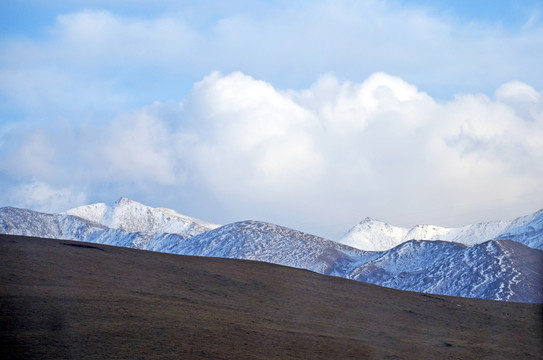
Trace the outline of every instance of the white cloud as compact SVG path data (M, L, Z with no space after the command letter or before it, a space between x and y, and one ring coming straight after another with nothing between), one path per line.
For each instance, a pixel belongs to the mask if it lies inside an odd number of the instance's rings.
M9 148L15 159L1 171L38 180L16 192L17 199L29 198L29 204L40 207L48 201L61 205L71 199L86 199L73 188L84 188L86 193L98 192L113 199L121 195L139 195L153 199L157 205L169 206L191 215L191 208L202 204L180 203L184 199L205 199L207 213L197 216L220 222L239 220L247 217L270 221L333 237L339 236L362 217L373 216L401 225L425 222L451 225L518 216L543 206L540 189L543 178L543 126L541 92L521 82L507 83L500 87L493 98L478 94L464 94L446 102L436 100L399 77L376 73L359 83L341 81L332 75L323 76L305 90L278 90L268 83L235 71L227 75L213 73L197 83L181 104L155 104L120 115L110 122L89 122L69 131L61 124L20 134L15 138L3 139L4 149ZM518 111L530 103L529 112ZM117 192L125 187L130 194ZM159 193L164 202L157 199Z
M255 204L282 205L274 216L299 220L312 218L315 223L369 215L387 217L391 208L406 209L390 221L409 223L417 221L422 211L428 219L437 221L445 212L457 222L473 216L477 211L497 217L489 208L524 209L528 203L533 208L541 205L541 198L537 195L543 172L537 164L543 163L543 122L520 117L510 106L482 95L464 95L445 103L439 103L403 80L380 73L359 84L341 83L331 76L324 77L307 90L282 92L252 78L237 73L225 76L212 75L197 85L185 105L200 122L192 129L198 133L197 170L215 193L234 208L253 207L255 212L260 212ZM271 172L261 171L267 166L270 154L273 158ZM530 91L524 93L530 101L540 98ZM191 110L191 102L200 104ZM431 209L437 209L435 219ZM412 208L416 215L408 215Z
M541 94L532 87L519 81L511 81L501 86L496 90L495 95L496 99L510 107L520 117L528 120L539 121L543 118L543 101L541 101Z
M151 12L148 16L129 16L121 12L102 10L84 10L58 15L53 25L38 38L2 37L0 41L0 92L17 111L51 119L61 115L74 117L105 113L110 116L119 110L128 110L155 101L179 100L196 80L215 70L224 72L241 71L283 88L305 88L321 74L334 72L338 78L360 81L378 70L392 73L438 97L449 99L456 92L482 92L488 94L501 84L514 79L541 87L543 76L540 64L543 60L543 27L537 22L523 29L510 29L487 23L463 23L445 13L434 12L395 1L327 1L323 2L304 1L283 3L242 5L236 4L231 11L218 4L212 9L207 5L185 3L176 7L176 11Z
M136 183L142 183L149 182L166 185L174 183L181 184L184 176L176 167L177 156L175 152L179 150L176 146L177 141L174 134L170 134L162 121L144 109L123 116L115 120L105 129L100 129L100 133L95 133L96 137L86 138L85 159L91 168L95 170L97 178L104 178L109 181L128 181Z
M9 201L18 207L34 209L38 211L49 212L60 212L79 205L86 203L87 197L83 191L74 189L73 187L61 188L55 188L46 183L35 180L31 182L18 185L12 191L9 197Z
M261 197L274 196L275 192L299 190L301 185L310 183L312 179L322 174L323 168L322 160L315 146L312 131L318 127L317 119L309 112L276 90L270 85L239 73L224 76L214 73L196 85L186 104L189 112L187 116L196 119L194 131L198 132L199 141L194 150L197 170L210 185L219 192L242 197L249 201L253 200L258 202Z
M543 207L539 189L543 180L543 27L536 13L521 27L474 21L466 22L445 13L396 1L316 1L213 4L194 2L168 2L169 6L139 3L138 10L123 12L121 5L107 11L110 2L97 1L94 10L84 10L58 15L48 29L27 38L5 34L0 37L0 123L11 123L0 127L0 183L5 189L0 201L41 209L61 208L91 201L110 201L124 195L220 223L253 217L336 237L364 216L374 216L402 225L427 222L450 225L517 216Z
M173 63L181 61L189 55L197 45L197 34L187 27L183 19L170 16L164 16L151 19L138 19L116 16L106 11L95 11L86 10L72 14L60 15L53 31L57 38L54 44L59 51L55 56L62 56L69 62L77 61L87 66L103 66L122 65L131 67L146 63L163 64Z
M55 176L55 164L57 157L57 144L54 144L54 139L46 131L39 129L34 129L25 133L14 131L6 132L5 137L11 137L2 142L9 143L4 152L4 162L0 165L0 169L25 175L29 175L46 179Z
M9 100L6 104L21 112L39 118L49 120L62 116L73 118L93 116L112 116L120 110L129 110L136 104L140 106L158 98L159 94L170 99L178 95L167 92L178 83L169 82L179 72L175 69L192 66L198 45L198 35L188 28L182 19L169 16L164 16L151 19L137 19L114 15L106 11L83 10L72 14L59 15L53 27L40 40L0 38L0 95ZM153 91L158 95L149 95Z

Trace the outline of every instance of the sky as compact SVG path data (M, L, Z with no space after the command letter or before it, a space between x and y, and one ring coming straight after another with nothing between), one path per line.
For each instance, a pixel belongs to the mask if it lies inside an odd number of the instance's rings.
M47 212L60 212L76 206L99 202L112 203L122 195L151 206L173 208L180 213L220 224L249 219L267 221L336 240L367 216L405 227L421 224L456 226L492 220L509 220L543 209L543 0L448 1L444 0L227 1L3 0L0 4L0 188L0 206L14 206Z

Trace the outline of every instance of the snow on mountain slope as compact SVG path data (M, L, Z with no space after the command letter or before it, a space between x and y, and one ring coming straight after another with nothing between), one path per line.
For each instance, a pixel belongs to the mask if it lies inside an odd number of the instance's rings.
M148 250L154 250L159 251L187 238L187 236L177 234L169 236L165 234L143 233L144 232L131 233L118 229L109 228L101 224L70 215L52 214L41 213L29 210L10 207L0 208L0 233L7 234L82 241Z
M71 209L63 214L77 216L84 219L95 222L114 229L121 229L130 232L165 233L180 234L186 237L193 236L216 228L220 225L213 224L183 215L173 210L164 208L153 208L126 198L121 198L109 206L103 203L92 204Z
M243 221L226 225L214 230L198 235L178 244L172 251L179 254L233 258L269 262L287 266L306 269L325 274L333 273L337 268L351 262L363 259L372 259L376 257L376 253L369 253L336 243L332 241L295 230L268 223L255 221Z
M458 243L471 246L493 239L505 239L507 233L516 234L513 229L524 226L536 219L538 214L543 214L543 210L536 213L518 218L512 221L497 221L473 224L457 228L448 228L432 225L417 225L409 229L395 226L369 218L365 219L354 227L337 242L368 251L381 251L388 250L410 240L423 240L434 241L438 240ZM523 235L515 236L511 235L513 240L534 248L543 249L543 229L535 226L530 237ZM523 228L518 230L518 234L523 234L527 230Z
M368 217L354 227L338 241L339 243L367 251L381 251L393 248L398 245L401 241L408 234L408 229L394 226L378 220L373 219Z
M543 252L509 240L493 240L470 247L455 243L439 241L430 242L413 240L404 243L393 249L385 252L377 259L366 263L353 270L346 277L353 279L398 289L446 295L509 301L530 302L543 302L543 272L541 268L543 261Z
M386 251L378 252L363 251L309 234L268 223L253 221L246 221L229 224L192 237L179 234L140 232L128 232L121 229L113 229L101 224L72 215L46 214L8 207L0 209L0 233L76 240L179 254L220 257L264 261L352 279L400 289L439 294L511 301L534 302L543 302L543 252L509 240L495 240L469 247L458 243L438 241L408 241ZM529 234L540 232L542 219L538 215L523 225ZM517 225L515 235L522 236L521 229ZM382 233L395 233L393 228ZM376 222L373 226L383 226Z
M302 268L326 274L342 274L342 268L349 269L364 261L368 261L377 257L378 253L368 253L309 234L275 225L262 222L248 221L229 224L193 237L177 234L159 234L139 232L132 233L119 229L112 229L100 224L71 215L48 214L8 207L0 209L0 233L75 240L186 255L222 257L270 262L293 267Z
M68 239L86 237L90 234L108 229L105 226L80 219L73 218L70 216L64 216L56 214L49 214L11 207L0 208L0 232L8 234L30 236L37 236L51 238Z
M513 227L509 227L508 231L501 234L496 237L498 239L508 239L522 243L533 248L543 250L543 209L534 214L529 222Z
M543 251L533 249L511 241L491 241L471 247L452 242L436 241L409 241L385 252L365 252L305 233L276 225L257 221L244 221L230 224L188 239L169 249L173 253L191 255L233 258L270 262L282 265L306 269L325 274L344 277L399 289L454 296L475 297L498 300L532 302L543 302L543 271L539 265L543 263Z
M173 253L191 255L221 257L262 261L311 270L324 274L344 277L399 289L429 293L510 301L531 302L543 302L543 252L508 240L488 242L471 247L452 242L436 241L409 241L385 252L365 252L305 233L265 222L244 221L230 224L188 239L169 249Z

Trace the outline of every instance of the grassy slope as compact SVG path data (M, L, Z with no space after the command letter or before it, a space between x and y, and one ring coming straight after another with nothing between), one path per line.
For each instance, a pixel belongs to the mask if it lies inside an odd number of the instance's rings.
M265 263L236 260L179 256L92 244L81 248L83 243L0 235L0 344L1 358L148 359L182 358L187 359L288 359L398 358L405 359L526 359L543 358L543 338L542 305L510 303L429 295L400 291Z

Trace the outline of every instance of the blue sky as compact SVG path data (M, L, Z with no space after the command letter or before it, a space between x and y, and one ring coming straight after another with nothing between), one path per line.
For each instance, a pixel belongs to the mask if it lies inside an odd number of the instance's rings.
M543 208L540 190L543 178L543 26L541 1L238 1L44 1L7 0L0 3L0 183L3 189L0 204L56 211L91 202L111 202L123 195L151 205L169 207L185 214L220 223L246 219L266 220L335 239L367 215L404 226L427 222L456 227L471 222L513 218Z

